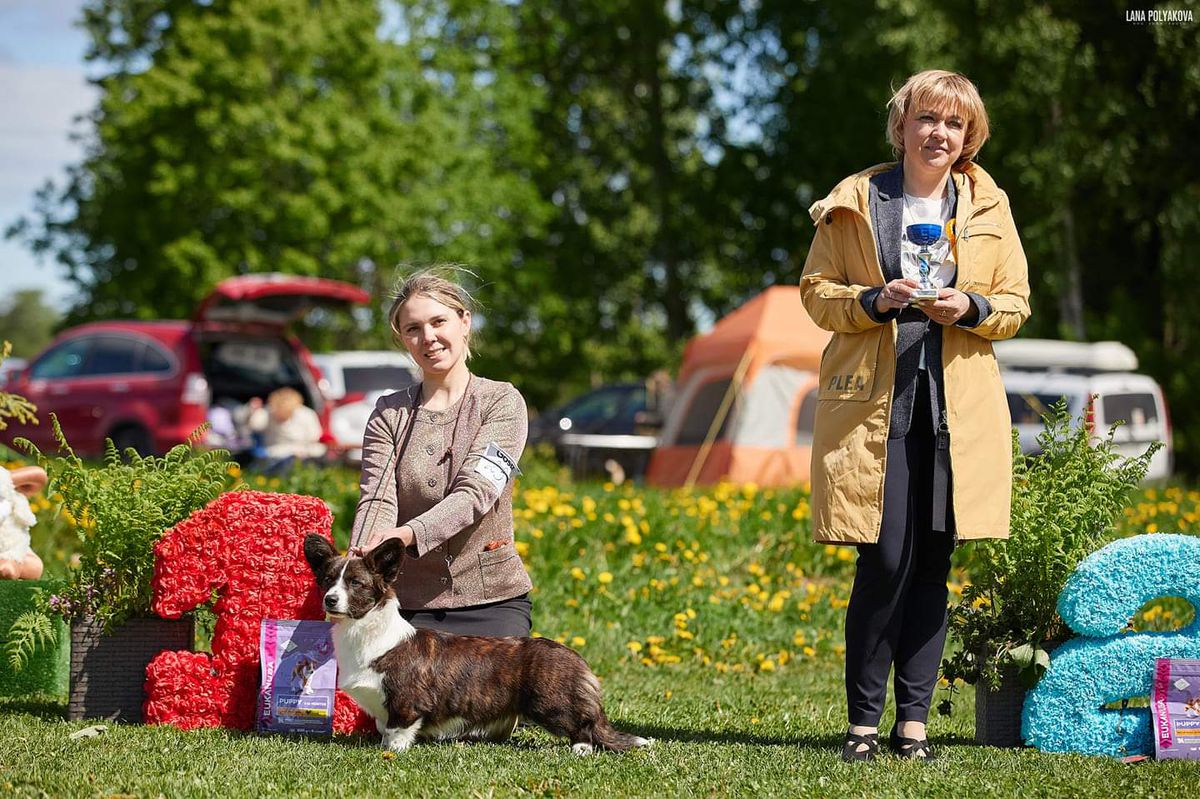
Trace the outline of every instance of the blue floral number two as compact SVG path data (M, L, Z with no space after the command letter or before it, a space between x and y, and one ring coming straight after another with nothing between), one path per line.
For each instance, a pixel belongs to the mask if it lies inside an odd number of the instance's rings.
M1153 753L1152 725L1148 708L1105 709L1104 705L1150 694L1156 657L1200 658L1200 612L1192 623L1176 631L1160 633L1127 633L1128 622L1145 603L1160 597L1182 597L1200 611L1200 538L1180 535L1141 535L1113 542L1083 560L1066 583L1058 602L1059 615L1081 637L1068 641L1054 652L1050 668L1029 695L1024 706L1022 732L1027 743L1043 751L1118 756Z

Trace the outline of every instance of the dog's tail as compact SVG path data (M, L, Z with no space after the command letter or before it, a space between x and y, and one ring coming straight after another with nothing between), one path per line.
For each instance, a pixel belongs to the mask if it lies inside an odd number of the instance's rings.
M594 746L599 749L616 752L625 752L634 748L646 746L651 743L650 739L622 732L613 727L605 715L601 715L594 725L592 732L592 741Z

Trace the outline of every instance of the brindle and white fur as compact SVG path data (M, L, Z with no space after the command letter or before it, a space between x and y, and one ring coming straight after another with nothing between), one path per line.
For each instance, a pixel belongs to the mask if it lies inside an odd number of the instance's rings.
M404 556L399 540L387 540L362 558L340 557L326 539L316 534L307 536L303 549L324 594L324 610L333 624L333 640L339 672L338 685L374 718L385 748L402 752L418 738L426 740L469 739L498 741L508 738L520 717L537 723L552 733L569 739L576 754L588 754L597 749L621 752L648 744L649 740L615 730L602 709L600 683L580 655L559 643L542 638L460 636L412 627L400 614L392 586Z

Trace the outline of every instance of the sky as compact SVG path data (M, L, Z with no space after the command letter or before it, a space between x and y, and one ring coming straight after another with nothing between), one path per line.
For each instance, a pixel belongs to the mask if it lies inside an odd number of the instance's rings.
M47 180L63 183L67 165L80 159L83 150L69 135L84 130L74 119L92 108L98 95L85 79L84 54L87 36L74 25L84 0L0 0L0 300L20 289L43 287L48 303L61 311L69 307L72 290L51 258L36 259L20 241L3 239L3 229L33 210L34 194Z

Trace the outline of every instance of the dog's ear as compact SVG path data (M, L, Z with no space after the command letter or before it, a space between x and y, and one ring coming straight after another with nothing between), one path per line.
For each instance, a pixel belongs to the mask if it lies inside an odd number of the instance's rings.
M386 583L390 584L396 580L404 557L404 547L399 538L391 538L384 541L372 549L365 557L369 569L374 573L381 575Z
M314 573L319 575L325 564L331 558L336 556L336 551L330 542L320 535L313 533L305 537L303 549L305 557Z

